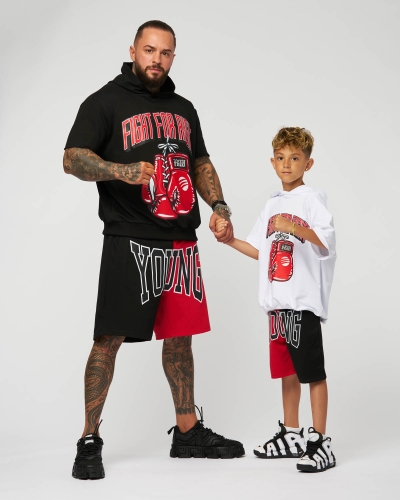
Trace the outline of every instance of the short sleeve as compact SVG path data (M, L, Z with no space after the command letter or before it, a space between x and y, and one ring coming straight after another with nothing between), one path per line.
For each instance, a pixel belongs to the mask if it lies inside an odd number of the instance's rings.
M315 232L321 242L325 247L325 249L312 244L312 247L318 259L324 260L336 255L336 245L334 224L332 215L328 210L325 201L322 196L310 196L306 202L306 210L308 213L308 219L310 222L311 229Z
M199 118L196 110L195 110L196 132L196 143L195 158L200 158L205 156L209 156L209 153L207 151L203 137Z
M98 154L110 131L107 118L103 109L99 101L94 96L90 96L81 104L76 118L67 140L65 149L74 147L79 148L86 148Z
M247 237L246 240L249 244L258 250L260 249L261 243L261 239L263 234L263 230L264 210L260 215L257 221L253 227L251 231Z

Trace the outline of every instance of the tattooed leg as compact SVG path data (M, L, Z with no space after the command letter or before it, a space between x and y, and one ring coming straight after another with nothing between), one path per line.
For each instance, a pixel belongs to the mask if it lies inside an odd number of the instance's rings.
M194 403L194 366L192 350L191 346L192 342L192 336L165 339L163 345L162 360L163 366L171 391L175 408L177 425L182 432L186 432L196 424L197 420Z
M99 422L101 414L108 392L113 377L116 355L125 337L119 336L110 336L104 335L95 340L90 354L88 360L85 373L85 428L82 437L89 433L94 432L96 424Z

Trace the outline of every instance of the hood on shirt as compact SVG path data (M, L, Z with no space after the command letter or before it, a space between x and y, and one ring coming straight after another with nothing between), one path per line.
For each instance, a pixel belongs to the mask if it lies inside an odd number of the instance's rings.
M121 69L121 74L116 77L112 82L122 87L131 92L139 94L150 94L161 97L165 96L169 96L174 93L175 89L175 85L169 75L160 90L157 94L152 94L133 72L132 69L133 63L124 62Z
M279 190L271 194L271 198L277 197L282 196L280 197L290 198L295 197L300 195L303 196L309 194L309 195L313 194L317 196L326 204L327 200L327 196L325 192L314 188L310 186L302 185L290 191Z

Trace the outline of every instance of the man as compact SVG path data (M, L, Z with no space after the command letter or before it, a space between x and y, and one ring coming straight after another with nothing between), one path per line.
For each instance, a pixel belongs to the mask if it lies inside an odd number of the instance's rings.
M86 181L96 181L100 197L99 216L104 222L104 241L94 333L94 341L85 372L85 425L73 468L73 478L94 479L105 477L101 454L103 442L99 435L100 416L113 376L116 355L122 342L150 341L154 330L157 339L163 339L162 363L172 394L177 415L170 457L214 457L233 458L244 454L243 444L225 438L204 427L202 413L197 421L194 400L194 370L191 343L192 336L210 330L195 231L200 223L197 193L213 208L209 226L220 242L231 241L233 234L229 208L224 201L218 176L206 150L197 113L192 104L174 92L175 87L168 75L175 56L176 38L171 27L160 21L149 21L138 29L130 54L133 63L124 63L121 74L87 99L81 106L67 141L64 157L64 171ZM221 217L228 221L227 227L217 234L215 224Z

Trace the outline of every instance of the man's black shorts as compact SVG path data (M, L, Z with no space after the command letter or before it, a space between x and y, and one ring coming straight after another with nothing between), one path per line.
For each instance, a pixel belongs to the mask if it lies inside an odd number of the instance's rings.
M210 330L207 306L202 277L197 243L193 241L148 240L106 235L104 239L95 323L94 338L104 335L124 336L126 342L135 342L151 340L154 331L157 339L192 335L206 332Z

